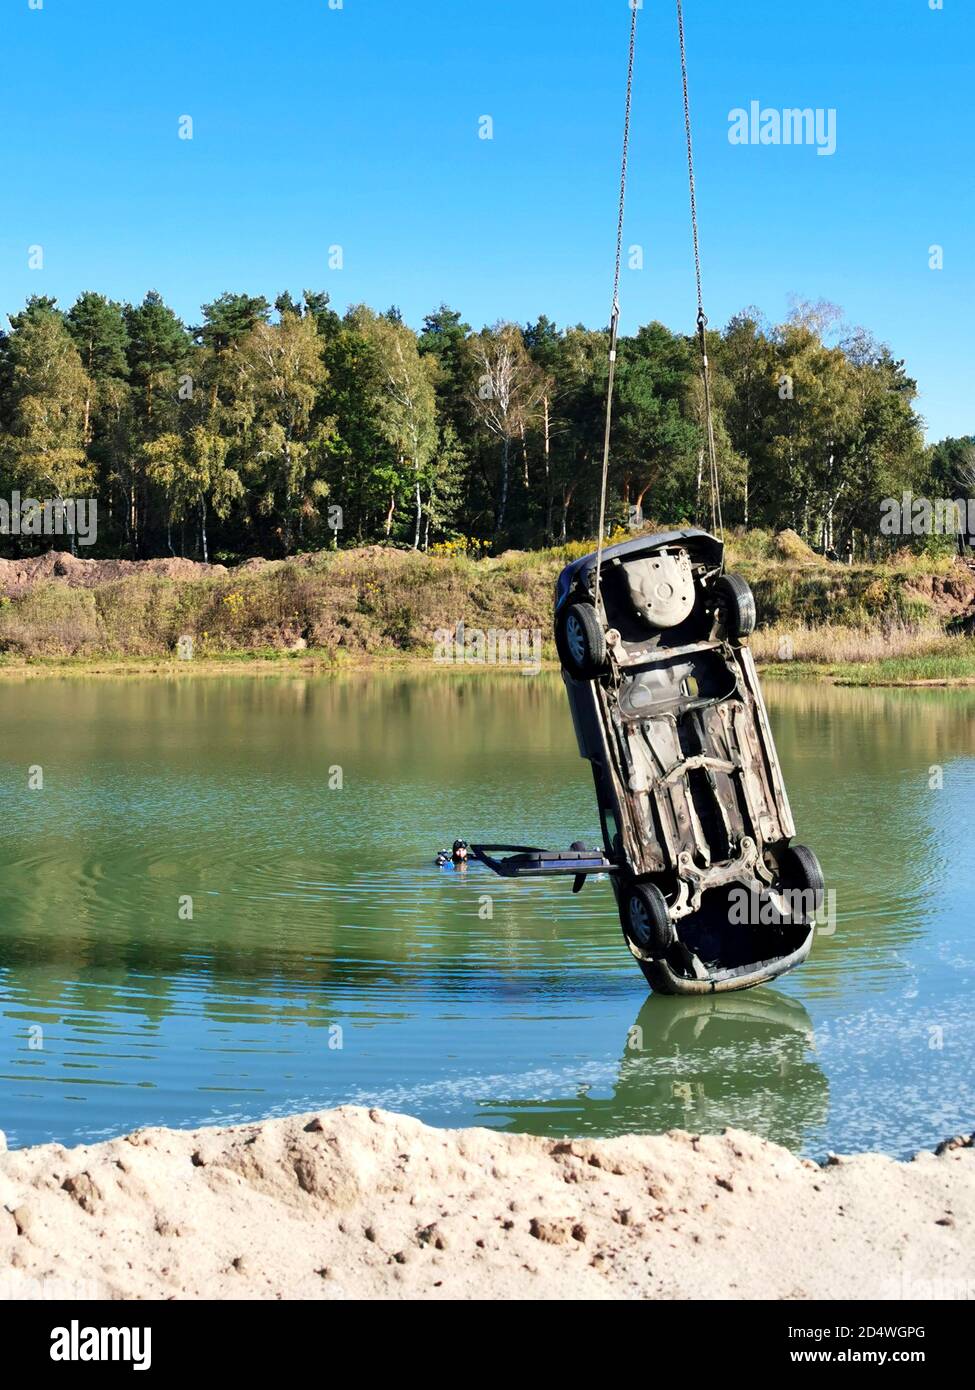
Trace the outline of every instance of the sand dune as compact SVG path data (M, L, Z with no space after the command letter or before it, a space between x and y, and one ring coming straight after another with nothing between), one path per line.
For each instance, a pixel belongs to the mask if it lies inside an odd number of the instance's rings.
M410 1118L375 1110L344 1109L194 1133L156 1128L88 1147L43 1146L0 1154L0 1290L6 1297L225 1298L913 1298L975 1296L975 1148L961 1140L906 1164L869 1154L820 1166L746 1133L555 1141L483 1130L439 1131Z

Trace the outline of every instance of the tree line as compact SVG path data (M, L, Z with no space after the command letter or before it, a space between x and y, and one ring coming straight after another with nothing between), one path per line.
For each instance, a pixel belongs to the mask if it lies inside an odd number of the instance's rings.
M50 297L33 296L0 336L0 491L43 499L94 497L98 502L98 554L142 558L173 554L226 559L377 541L412 547L527 548L596 534L607 378L608 330L558 326L546 316L526 326L503 322L477 331L444 304L414 332L395 307L381 314L359 304L339 314L326 293L305 291L299 300L227 293L202 307L200 324L187 326L154 290L135 306L86 291L65 311ZM707 333L724 522L795 530L812 544L844 556L876 552L880 501L903 491L955 496L972 456L970 438L924 447L915 383L889 349L862 330L843 331L831 306L799 304L784 324L771 325L754 309ZM653 322L619 341L608 515L615 527L642 515L661 522L708 521L710 510L698 342ZM40 549L40 539L22 535L6 545Z

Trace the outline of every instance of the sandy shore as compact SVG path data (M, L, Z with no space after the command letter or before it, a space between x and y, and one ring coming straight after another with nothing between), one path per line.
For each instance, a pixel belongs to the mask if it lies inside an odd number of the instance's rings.
M50 1145L0 1154L0 1290L6 1297L227 1298L914 1298L975 1297L975 1147L958 1142L904 1164L870 1154L818 1165L746 1133L554 1141L477 1129L444 1132L384 1111L344 1108L223 1129L145 1130L109 1142L71 1149Z

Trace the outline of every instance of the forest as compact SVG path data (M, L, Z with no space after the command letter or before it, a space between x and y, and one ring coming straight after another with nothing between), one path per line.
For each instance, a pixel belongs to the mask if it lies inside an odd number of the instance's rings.
M88 291L66 310L50 297L33 296L0 336L0 493L40 499L95 498L98 510L97 542L85 554L138 559L172 555L224 562L375 542L445 553L493 554L596 535L607 373L608 330L558 325L544 316L526 326L504 321L477 331L444 304L413 330L395 307L381 313L359 304L339 314L322 291L275 299L230 292L202 306L199 324L185 325L155 290L134 306ZM840 558L871 558L903 543L879 534L880 503L905 492L935 497L967 495L974 487L971 437L925 446L916 387L904 364L865 330L844 328L838 309L799 302L781 325L748 308L708 338L724 523L739 527L792 528L817 549ZM666 523L710 522L699 343L655 322L620 340L607 511L611 530L644 518ZM51 546L42 536L5 536L4 549L26 554Z

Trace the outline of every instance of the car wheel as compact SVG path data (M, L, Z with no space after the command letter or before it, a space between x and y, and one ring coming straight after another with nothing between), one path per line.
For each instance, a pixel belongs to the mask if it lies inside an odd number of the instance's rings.
M655 957L664 955L674 940L675 934L663 893L654 883L634 883L627 887L622 897L621 911L624 933L639 949Z
M807 921L821 909L825 896L825 884L823 872L817 856L810 848L801 844L796 844L787 848L779 858L778 865L780 888L785 891L802 894L803 911L802 918Z
M572 674L584 679L591 679L606 670L607 652L605 633L595 608L589 604L571 604L560 616L557 631L557 646L562 663Z
M754 595L748 583L738 574L723 574L715 581L712 592L720 629L724 636L732 640L736 640L746 637L754 631L757 619Z

